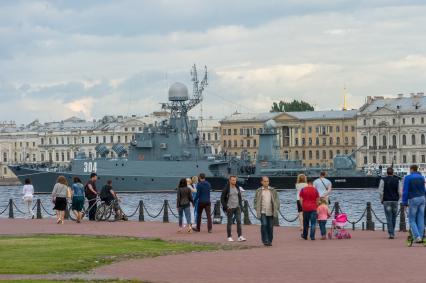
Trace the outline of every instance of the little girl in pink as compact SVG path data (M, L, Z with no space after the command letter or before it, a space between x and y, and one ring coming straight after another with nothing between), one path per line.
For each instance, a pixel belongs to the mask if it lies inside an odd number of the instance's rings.
M328 207L328 203L327 199L323 198L320 198L319 203L319 205L317 209L317 216L319 224L321 235L321 240L325 240L326 238L326 224L327 220L330 216L330 212Z

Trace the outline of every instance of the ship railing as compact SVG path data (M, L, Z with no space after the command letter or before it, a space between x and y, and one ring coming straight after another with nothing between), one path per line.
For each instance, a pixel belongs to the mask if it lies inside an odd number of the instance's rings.
M129 213L123 210L124 214L130 219L136 219L141 222L145 221L145 214L152 221L162 216L164 223L168 223L171 216L178 219L178 212L172 208L168 200L164 200L159 210L151 208L145 205L144 201L140 200L137 206L131 208ZM352 225L353 231L361 224L362 230L375 230L375 220L382 225L383 232L387 224L385 220L380 219L372 206L371 202L367 202L364 210L356 215L348 215L348 223ZM27 210L17 205L23 202L16 199L9 199L8 203L4 206L0 206L0 217L5 216L13 220L16 214L21 217L31 216L31 212L25 211ZM41 199L37 199L32 207L32 211L36 210L35 214L37 219L41 219L45 217L51 217L55 216L52 203L43 203ZM285 215L282 210L278 210L278 214L274 219L274 226L295 226L290 224L299 220L299 214L292 215ZM242 210L244 216L242 224L249 225L255 222L259 223L255 210L249 204L248 200L244 200ZM223 217L220 200L217 200L211 213L213 217L213 222L217 224L222 222ZM406 231L406 214L405 207L401 204L397 216L399 216L399 231ZM339 202L334 202L333 207L331 211L332 217L344 212ZM71 208L72 203L69 203L64 218L73 220ZM87 204L83 214L88 215L90 210L94 208L96 203L89 207Z

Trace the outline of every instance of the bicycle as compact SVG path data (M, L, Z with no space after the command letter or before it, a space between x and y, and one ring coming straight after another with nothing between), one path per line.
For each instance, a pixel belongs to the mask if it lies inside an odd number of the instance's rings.
M108 205L105 201L101 201L101 203L98 207L95 216L95 220L98 221L110 221L127 220L127 216L125 216L123 212L119 206L118 205L118 200L113 200ZM119 215L116 214L116 211L118 211Z

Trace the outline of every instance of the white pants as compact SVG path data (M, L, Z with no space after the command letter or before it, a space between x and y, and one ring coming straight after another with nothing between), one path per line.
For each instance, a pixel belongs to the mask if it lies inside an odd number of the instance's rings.
M26 215L25 217L28 218L33 218L31 217L35 215L34 214L32 210L32 206L33 200L32 198L24 198L25 206L27 210Z

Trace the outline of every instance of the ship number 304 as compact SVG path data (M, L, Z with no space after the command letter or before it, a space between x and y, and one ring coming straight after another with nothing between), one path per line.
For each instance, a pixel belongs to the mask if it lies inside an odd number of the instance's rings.
M97 170L97 162L85 162L83 163L84 167L83 169L85 173L89 172L96 172Z

